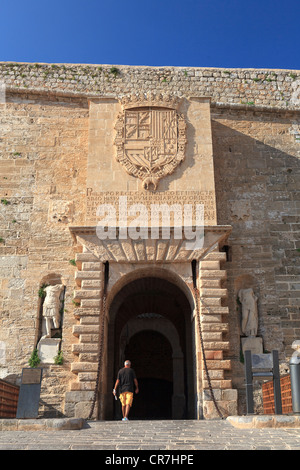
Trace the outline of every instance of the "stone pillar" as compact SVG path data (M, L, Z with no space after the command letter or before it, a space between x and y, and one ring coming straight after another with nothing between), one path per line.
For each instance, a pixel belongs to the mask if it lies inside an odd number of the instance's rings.
M81 304L75 310L75 316L79 323L73 327L73 333L78 339L78 343L73 345L72 350L75 356L74 361L71 365L71 370L77 377L70 384L70 391L66 393L65 413L69 416L73 416L79 418L87 418L90 411L95 388L98 364L99 339L100 331L100 321L102 290L102 282L104 271L104 264L84 246L83 253L76 254L76 262L79 269L76 274L76 282L80 289L75 291L74 296L74 301ZM93 417L97 417L98 411L97 402L94 411Z
M225 371L231 369L231 361L224 358L224 354L229 348L229 342L223 340L223 334L228 331L228 306L222 306L222 299L225 299L227 295L227 289L221 288L221 282L226 276L226 271L220 269L220 263L226 260L226 254L217 251L213 251L206 256L204 260L200 263L200 314L204 345L205 355L208 367L211 383L215 398L222 413L225 416L237 414L237 390L232 389L231 379L225 379ZM218 418L219 415L215 407L209 390L209 386L203 363L202 372L203 402L203 414L204 418Z

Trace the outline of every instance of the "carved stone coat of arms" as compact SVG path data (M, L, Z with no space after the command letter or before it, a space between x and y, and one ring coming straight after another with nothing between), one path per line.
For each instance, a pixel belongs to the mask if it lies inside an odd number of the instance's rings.
M117 132L115 143L117 147L117 159L124 167L128 173L141 179L144 189L156 189L160 179L174 172L175 168L185 159L186 131L185 118L175 110L179 99L161 96L150 96L140 95L123 99L123 113L119 114L115 128Z

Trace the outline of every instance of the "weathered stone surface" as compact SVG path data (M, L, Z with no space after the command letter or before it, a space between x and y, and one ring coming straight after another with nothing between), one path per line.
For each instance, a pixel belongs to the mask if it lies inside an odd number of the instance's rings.
M24 420L18 419L0 419L0 431L52 431L79 430L83 427L85 423L84 419L80 418L63 418L59 419L28 419Z
M239 429L264 428L300 428L300 421L299 416L293 415L289 416L275 415L270 415L268 416L228 416L227 421L235 427Z
M33 90L50 91L55 86L56 90L66 94L81 95L87 93L96 97L118 92L121 88L124 94L128 94L136 90L136 83L139 83L139 89L149 90L149 88L164 92L166 88L172 93L183 95L191 95L197 91L200 96L212 97L214 103L224 103L232 105L248 107L250 111L256 106L262 106L279 107L286 110L286 102L291 106L299 105L299 75L297 71L284 70L214 69L197 68L165 67L159 68L127 66L123 65L117 66L118 78L110 72L111 66L103 65L51 64L42 64L37 67L33 64L7 63L0 63L0 79L10 88L19 87L23 91ZM43 145L51 145L54 141L48 138L43 141ZM166 83L166 73L169 77Z
M184 353L177 348L180 342L191 348L186 364L195 363L195 370L187 369L189 401L193 404L203 392L203 362L196 321L191 260L199 259L197 284L200 290L200 315L209 367L218 397L225 413L237 413L237 399L240 413L244 412L244 367L241 361L241 329L238 290L251 288L258 297L258 334L265 350L279 349L282 366L292 353L290 346L300 333L299 308L300 291L299 250L300 205L299 186L299 72L293 71L164 67L160 68L119 66L112 74L110 66L0 63L0 80L6 84L6 102L1 104L0 131L1 228L0 257L1 279L0 316L0 377L17 382L40 336L39 329L42 301L38 290L50 281L65 285L62 331L63 365L46 365L43 378L41 414L85 416L92 400L91 390L95 380L97 362L96 351L100 337L100 324L105 262L109 260L108 309L105 321L104 362L100 416L121 356L118 341L129 319L128 314L145 305L140 315L163 315L172 304L173 313L168 314L179 337L172 337L176 360ZM205 243L201 249L189 250L185 244L188 240L169 238L138 240L128 236L122 239L118 230L116 239L101 240L95 229L99 204L110 204L120 216L119 198L126 196L129 206L142 203L150 215L151 204L204 204ZM130 103L145 104L146 95L151 89L153 95L146 98L159 107L156 97L176 110L177 124L186 122L180 147L181 163L158 161L158 185L155 190L153 180L125 171L123 163L117 160L120 150L114 143L118 132L122 133L120 146L132 140L117 116L125 112L128 119L145 118L142 108L130 116ZM138 279L148 282L152 277L170 281L178 290L168 297L165 291L156 304L157 294L148 287L148 296L123 310L121 306L127 298L122 289ZM216 416L212 403L205 399L203 410L193 411L194 415ZM154 154L155 147L148 128L141 126L141 136ZM176 311L176 302L180 292L184 292L187 302ZM230 380L240 393L231 395ZM166 129L155 116L157 129ZM118 307L113 303L120 291ZM202 261L201 256L215 245ZM157 312L158 305L163 305L164 311ZM141 317L144 327L149 318ZM149 313L148 305L156 307ZM133 125L129 132L137 132Z

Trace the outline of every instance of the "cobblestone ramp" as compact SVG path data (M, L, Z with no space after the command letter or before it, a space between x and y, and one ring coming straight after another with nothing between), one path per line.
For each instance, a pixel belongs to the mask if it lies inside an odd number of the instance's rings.
M0 450L93 450L116 451L134 451L138 450L153 451L180 451L217 450L300 450L300 429L285 428L275 429L238 429L232 426L229 422L220 420L211 421L137 421L121 422L110 421L102 422L88 422L85 427L80 430L25 431L3 431L0 435Z

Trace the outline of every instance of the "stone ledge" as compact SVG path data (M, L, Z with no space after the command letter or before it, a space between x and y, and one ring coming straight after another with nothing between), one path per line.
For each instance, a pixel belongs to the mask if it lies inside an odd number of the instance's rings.
M300 415L257 415L255 416L231 416L227 417L227 421L236 428L240 429L263 428L300 428Z
M84 427L85 421L83 418L57 418L55 419L0 419L0 431L44 431L42 430L49 431L72 430L79 430Z

